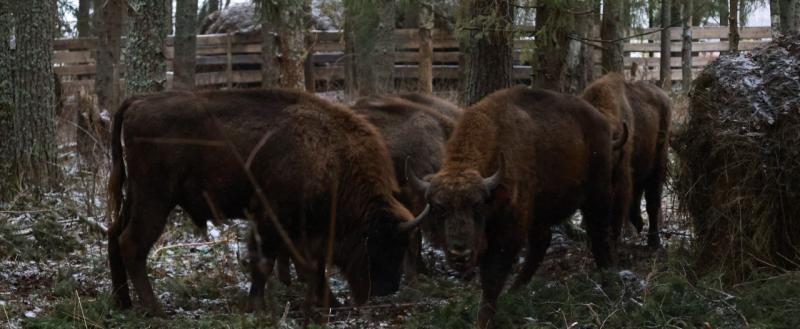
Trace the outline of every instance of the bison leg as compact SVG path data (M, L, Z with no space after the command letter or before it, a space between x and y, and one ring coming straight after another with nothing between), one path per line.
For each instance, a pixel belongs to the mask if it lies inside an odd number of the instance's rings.
M528 284L542 261L551 242L552 234L550 227L538 227L530 232L528 238L528 248L526 257L521 270L518 274L512 289L521 288Z
M480 279L482 291L482 296L479 306L478 319L476 327L482 329L492 327L492 320L497 308L497 300L511 271L513 264L516 262L518 253L521 248L521 238L510 229L505 229L492 232L487 232L488 243L486 251L481 258L480 265Z
M256 232L256 230L252 230L248 242L248 250L250 261L251 283L249 294L249 309L253 312L265 311L264 296L266 282L274 267L274 258L268 256L265 252L266 248L262 244L265 236L260 232ZM262 234L261 236L256 236L256 234Z
M663 186L662 185L662 180L654 179L653 181L649 182L645 192L646 208L648 216L648 221L649 225L648 232L648 246L651 248L658 248L660 244L659 226L661 215L661 202Z
M147 272L146 262L148 253L163 231L167 217L173 206L163 201L163 197L147 197L157 195L145 192L135 193L130 210L130 217L119 239L119 245L124 265L143 306L149 314L157 316L164 315L160 305L154 294Z
M422 236L421 232L417 230L417 231L411 234L410 239L409 247L404 258L404 270L406 278L409 282L416 282L418 274L427 272L425 266L422 260Z
M281 252L278 256L277 261L277 273L279 281L285 285L290 286L292 282L291 274L290 259L289 255L285 252Z
M644 223L641 214L641 202L644 192L643 188L639 186L634 186L634 189L629 209L629 221L634 227L637 233L642 233Z
M130 197L123 200L122 205L121 213L119 218L113 222L108 231L108 255L112 281L112 295L116 303L120 308L125 309L130 308L132 304L129 291L128 278L121 252L119 239L126 224L130 218L130 204L131 200Z
M610 266L614 261L614 255L611 249L612 243L612 229L609 222L609 208L607 204L608 200L603 198L593 198L581 209L589 238L592 253L598 268L604 268Z
M611 208L610 228L611 234L611 243L616 244L621 241L621 234L622 228L628 218L631 205L631 201L633 192L633 186L630 168L626 164L618 167L614 177L614 187L613 202ZM624 163L629 163L627 155Z

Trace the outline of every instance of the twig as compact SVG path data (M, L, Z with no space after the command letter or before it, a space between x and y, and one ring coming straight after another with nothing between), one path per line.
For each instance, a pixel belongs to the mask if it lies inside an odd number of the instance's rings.
M77 290L75 290L75 293L78 301L78 305L81 312L81 316L83 320L85 329L88 329L88 325L87 323L85 314L83 309L81 300L79 294Z
M335 311L346 310L350 310L365 309L363 310L372 309L395 308L411 308L413 307L433 304L429 302L416 302L414 303L404 303L382 304L373 305L351 306L345 306L331 307L324 309L327 310Z
M11 328L11 323L10 318L6 309L5 304L2 304L3 311L5 315L6 319L9 329Z
M79 217L78 219L88 224L93 228L101 233L106 234L107 234L108 230L108 228L103 224L94 220L89 217Z
M157 249L153 252L153 257L157 257L160 252L164 250L178 248L188 248L208 245L212 245L226 243L231 242L231 239L223 239L225 240L211 241L205 242L189 243L177 244L164 246Z
M55 212L58 210L54 209L38 209L34 210L4 210L0 211L0 213L11 214L17 214L36 213Z

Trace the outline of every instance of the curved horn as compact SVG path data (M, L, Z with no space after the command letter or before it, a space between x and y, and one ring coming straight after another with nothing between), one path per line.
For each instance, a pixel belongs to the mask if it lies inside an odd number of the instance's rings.
M409 164L410 157L407 157L405 163L405 176L406 180L410 182L412 186L417 190L422 191L427 191L430 183L423 180L418 177L410 167Z
M623 132L621 137L613 141L612 140L613 150L618 150L624 146L627 141L629 133L628 127L626 123L624 121L623 124Z
M502 153L498 158L499 163L497 171L489 177L483 179L483 183L487 191L490 192L494 190L499 184L502 178L502 174L504 167L504 161Z
M424 219L430 211L430 206L428 203L424 209L415 219L399 224L398 230L402 233L409 232L417 227Z

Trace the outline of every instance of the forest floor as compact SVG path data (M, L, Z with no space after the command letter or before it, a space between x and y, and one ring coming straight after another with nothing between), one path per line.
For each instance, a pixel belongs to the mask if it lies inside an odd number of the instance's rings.
M77 169L74 153L64 146L60 159L66 171L60 190L46 193L42 201L32 198L30 193L21 193L13 202L0 206L0 328L266 328L295 328L303 325L300 309L305 289L297 279L288 288L274 279L270 281L270 311L256 316L245 311L249 283L245 239L249 227L246 221L235 221L200 232L178 210L172 214L167 229L148 257L149 271L157 295L167 313L163 318L146 317L138 310L119 311L110 300L110 276L106 258L105 173L90 173ZM664 247L658 250L647 249L641 236L629 235L620 251L621 261L613 270L597 271L585 242L556 233L545 260L529 286L515 291L507 291L502 295L496 321L501 328L800 328L800 272L770 271L755 274L748 282L734 285L724 283L716 274L697 275L698 264L693 263L691 223L677 214L674 197L664 199L665 223L661 231ZM373 299L360 308L341 307L330 313L329 328L470 328L474 325L480 293L477 281L465 282L449 276L440 252L428 247L424 251L431 273L413 281L405 279L398 292L390 296ZM334 271L331 282L333 292L341 303L348 305L348 286Z
M149 256L149 269L157 295L168 314L165 318L150 318L136 310L120 311L109 300L110 278L107 266L104 209L101 176L73 170L67 173L60 191L46 194L44 201L32 201L23 194L0 214L0 328L227 328L300 327L303 320L299 309L304 293L303 285L296 280L289 288L274 280L270 282L272 310L263 316L244 312L249 280L247 273L245 237L248 229L247 221L233 221L200 234L178 211L172 215L168 228ZM530 285L518 291L508 291L502 295L496 319L501 328L800 328L800 272L764 274L747 283L734 286L726 285L713 275L696 277L691 259L691 234L687 224L673 216L667 216L667 224L661 233L667 247L655 251L647 249L640 237L630 236L622 249L623 259L615 270L597 271L585 244L557 233L545 261ZM432 275L420 275L415 282L404 281L400 291L391 296L375 299L358 309L344 307L331 312L329 328L470 328L474 322L480 293L477 282L462 282L448 275L440 253L426 247L425 257L436 262L431 267ZM347 305L347 285L334 273L331 285L338 300Z

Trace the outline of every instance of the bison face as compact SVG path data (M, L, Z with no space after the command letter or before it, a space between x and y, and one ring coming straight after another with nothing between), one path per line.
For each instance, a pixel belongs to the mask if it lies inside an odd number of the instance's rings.
M477 262L479 251L483 249L484 241L485 214L492 191L496 185L497 175L485 179L476 171L469 170L455 174L439 174L433 177L426 195L430 206L430 215L435 225L443 226L445 234L446 258L451 268L463 275L469 273Z

